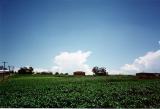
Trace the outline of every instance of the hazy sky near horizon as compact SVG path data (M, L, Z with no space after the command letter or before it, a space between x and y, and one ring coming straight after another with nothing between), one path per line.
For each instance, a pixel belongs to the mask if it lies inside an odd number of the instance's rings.
M86 64L90 66L105 66L110 69L117 69L124 65L128 63L132 63L137 57L143 56L150 51L155 51L159 49L158 41L160 40L160 0L1 0L0 3L0 44L0 54L0 60L4 60L17 67L29 65L38 68L49 68L55 65L54 60L56 56L63 52L74 53L79 50L85 53L90 53L90 55L85 55L87 58Z

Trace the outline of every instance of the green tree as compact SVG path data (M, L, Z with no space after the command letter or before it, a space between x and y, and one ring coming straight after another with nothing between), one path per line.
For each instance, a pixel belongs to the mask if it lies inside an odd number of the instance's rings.
M93 67L92 71L95 75L100 76L104 76L108 75L108 72L107 72L105 67L102 67L100 68L96 66L94 67Z
M18 74L33 74L33 68L32 67L26 68L28 67L22 67L18 70Z

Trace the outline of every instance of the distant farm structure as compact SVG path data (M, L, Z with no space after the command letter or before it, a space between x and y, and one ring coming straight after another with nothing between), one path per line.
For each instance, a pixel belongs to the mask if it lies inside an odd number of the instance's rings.
M152 73L142 72L140 73L136 73L136 76L141 79L147 79L156 78L160 78L160 73Z
M9 63L4 61L2 63L4 64L0 66L0 81L1 79L4 80L6 76L7 78L10 74L14 73L14 66L7 66L6 68L6 63ZM7 69L7 67L8 67L8 68Z
M79 76L85 76L85 72L81 71L76 71L72 73L74 74L72 75Z

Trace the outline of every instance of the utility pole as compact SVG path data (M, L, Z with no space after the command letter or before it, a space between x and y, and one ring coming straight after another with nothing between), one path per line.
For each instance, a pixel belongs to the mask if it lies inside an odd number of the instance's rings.
M11 66L8 66L9 73L11 70Z
M4 67L3 70L5 70L5 67L6 63L8 63L8 62L4 62L6 61L2 62L4 66L2 67Z
M14 73L14 66L8 66L8 69L10 73Z
M12 66L12 70L14 74L14 68L16 67Z
M5 64L9 62L4 62L6 61L2 62L4 64L3 69L3 79L4 81L4 77L5 69Z

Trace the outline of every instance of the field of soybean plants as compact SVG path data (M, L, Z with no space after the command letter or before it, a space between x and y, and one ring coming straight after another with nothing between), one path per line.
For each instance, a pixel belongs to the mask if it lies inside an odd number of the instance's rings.
M75 108L85 108L83 107L90 108L130 108L160 108L160 79L155 79L139 80L134 77L130 76L108 76L104 77L88 76L82 77L66 76L62 77L50 76L24 75L26 76L20 75L15 75L4 81L0 82L0 108L7 107L38 107L36 108L42 107L70 108L74 107Z

